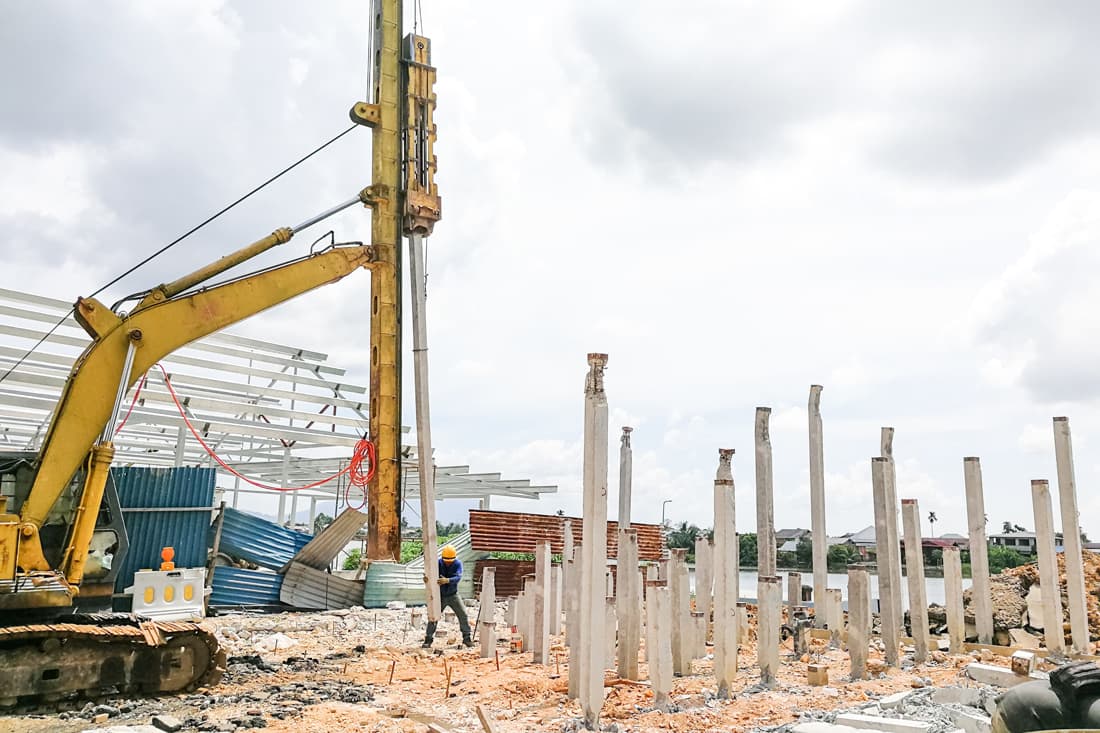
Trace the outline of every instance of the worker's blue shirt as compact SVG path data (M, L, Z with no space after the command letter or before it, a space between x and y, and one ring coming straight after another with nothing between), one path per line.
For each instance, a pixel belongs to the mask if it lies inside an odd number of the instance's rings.
M438 562L439 571L439 577L450 579L447 584L440 585L440 593L441 597L447 597L458 594L458 586L462 576L463 567L461 561L456 558L452 563L445 563L441 557Z

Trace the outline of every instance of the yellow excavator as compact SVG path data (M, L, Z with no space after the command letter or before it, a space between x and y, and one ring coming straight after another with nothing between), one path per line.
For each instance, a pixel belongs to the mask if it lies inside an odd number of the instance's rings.
M73 316L93 340L73 366L38 453L0 453L0 481L13 489L6 501L0 499L0 669L4 669L0 707L110 690L150 694L188 690L219 680L225 657L211 631L202 622L158 621L109 612L115 572L126 546L125 529L109 471L115 451L112 441L126 393L151 366L180 347L308 291L339 280L360 267L371 270L371 388L370 433L377 446L377 473L368 491L371 556L393 555L399 542L399 291L397 245L402 233L429 233L441 210L434 182L434 70L429 64L427 38L410 35L400 44L400 0L376 0L375 102L358 102L351 110L352 121L373 130L373 183L353 198L293 228L284 228L185 276L137 295L139 302L127 313L117 312L92 297L78 299ZM212 278L290 240L295 233L360 202L372 209L372 244L333 245L323 251L218 284L208 284ZM113 551L113 563L88 562L92 547Z
M74 307L75 318L93 340L73 366L38 455L0 455L0 470L15 491L0 520L0 664L6 672L0 703L13 704L28 696L49 697L113 687L150 693L187 689L214 680L224 660L213 635L198 622L152 622L131 616L95 613L109 608L114 583L108 564L88 563L90 546L120 549L125 533L113 488L106 502L114 449L112 442L125 393L149 368L181 346L373 263L372 247L360 244L337 247L206 289L198 286L230 267L288 240L310 222L293 229L281 229L249 246L187 276L152 289L127 315L120 315L93 298L81 298ZM348 203L371 202L368 191Z

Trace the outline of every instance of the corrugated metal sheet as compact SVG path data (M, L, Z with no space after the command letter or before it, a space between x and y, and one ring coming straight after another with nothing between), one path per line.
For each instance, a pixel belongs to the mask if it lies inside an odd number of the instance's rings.
M423 573L422 566L416 567L390 562L372 562L369 566L365 578L364 593L362 605L368 608L383 608L389 601L402 601L409 605L425 605L425 587L422 579ZM464 592L462 597L470 597ZM460 594L463 586L460 582Z
M494 585L497 599L502 599L512 596L516 596L523 588L524 576L535 574L534 561L529 560L482 559L477 561L474 573L474 594L480 599L483 570L488 567L495 568L495 581ZM608 567L617 584L617 566L612 563Z
M284 574L284 579L279 596L281 601L296 608L309 609L335 609L361 605L364 597L364 582L341 577L294 561L289 566Z
M541 542L550 541L552 554L563 553L563 521L571 518L575 541L580 542L582 537L582 522L581 518L522 513L479 510L469 510L469 526L473 549L490 552L520 552L533 553L536 545ZM639 554L640 560L660 560L662 551L663 539L660 525L632 523L631 527L638 531ZM617 522L608 522L608 558L617 558Z
M124 467L111 469L129 537L129 549L116 580L115 593L121 593L132 584L135 570L160 568L162 547L170 546L175 550L175 563L179 568L204 567L207 559L206 535L211 522L216 473L214 469L192 467L170 468ZM129 609L129 599L115 599L123 611Z
M239 510L227 507L223 523L219 552L274 570L282 569L310 540L310 535L284 528L274 523ZM211 529L208 542L212 545L214 533Z
M469 562L485 556L485 552L474 551L472 545L472 540L469 529L450 539L446 544L449 544L456 549L456 557L463 562L464 568ZM421 554L406 564L410 567L422 568L425 560Z
M282 575L262 570L253 570L224 566L215 566L211 595L207 604L212 607L229 607L274 606L280 605L280 592L284 579Z
M294 556L293 561L315 569L322 570L328 569L332 561L347 544L351 542L367 520L367 515L354 509L349 508L344 511L320 533L315 536Z
M368 608L384 607L389 601L402 601L409 605L426 605L423 577L423 557L421 556L404 565L390 562L372 562L367 570L362 605ZM486 553L473 550L468 530L449 541L455 547L457 557L463 564L463 578L459 584L459 594L466 599L474 597L474 576L477 562L486 557Z
M524 576L535 572L535 564L533 560L517 560L485 559L477 562L475 570L475 593L480 599L482 575L485 568L490 567L495 568L495 576L494 585L497 600L518 595L523 588L523 582Z

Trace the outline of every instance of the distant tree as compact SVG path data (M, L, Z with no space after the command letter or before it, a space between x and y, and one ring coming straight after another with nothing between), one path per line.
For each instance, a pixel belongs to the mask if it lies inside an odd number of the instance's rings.
M355 548L349 552L343 564L343 570L358 570L361 558L361 549Z
M798 541L795 553L796 567L807 569L813 567L813 551L811 539L807 536L803 536Z
M1021 566L1027 562L1026 558L1016 551L1012 549L997 545L990 545L988 552L988 557L990 572L992 574L1000 573L1004 569Z
M739 535L739 564L743 567L752 567L758 565L758 559L757 536L755 533L745 533Z
M460 534L468 528L465 523L451 523L445 524L438 521L436 523L436 533L438 538L448 538Z
M683 521L668 531L666 538L666 545L671 549L686 549L693 553L696 539L702 534L700 528L685 521Z
M1007 534L1014 533L1013 523L1009 521L1004 521L1002 528L1002 533Z
M313 534L318 534L331 524L334 521L332 517L324 513L319 513L315 518L313 524Z
M832 545L828 550L827 555L827 565L830 570L843 570L847 565L858 561L860 557L858 550L854 547L844 543Z

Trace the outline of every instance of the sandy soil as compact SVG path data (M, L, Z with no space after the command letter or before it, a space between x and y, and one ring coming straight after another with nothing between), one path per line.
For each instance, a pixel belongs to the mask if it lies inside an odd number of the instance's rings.
M419 649L423 631L413 626L411 610L358 610L267 615L234 614L211 619L231 657L225 681L198 694L155 700L106 699L100 702L126 711L110 717L110 725L148 724L154 714L169 713L189 723L185 730L245 730L262 725L265 730L304 733L335 731L425 731L430 722L457 733L481 731L475 706L484 706L501 733L573 730L580 716L579 705L567 699L567 653L559 636L551 646L557 663L545 666L531 664L531 655L509 653L501 643L498 659L480 659L477 650L460 649L457 625L452 621L442 621L434 650ZM623 682L608 672L603 722L622 731L727 731L776 726L797 720L803 711L843 709L864 704L886 694L927 685L967 684L960 671L975 656L936 652L928 665L886 670L877 649L869 654L873 679L848 682L848 654L813 639L810 653L796 659L786 641L777 686L771 690L759 688L753 640L744 642L739 659L740 674L732 701L713 700L714 683L708 658L694 662L693 676L676 679L671 698L678 711L666 715L652 710L652 695L646 683ZM0 718L0 731L81 731L93 727L87 718L74 719L87 705L83 702L36 717L23 715ZM830 686L812 688L806 684L806 667L811 661L829 666ZM262 651L278 637L281 645L276 651ZM988 660L1003 665L1008 661L987 654ZM642 677L646 675L643 652Z

